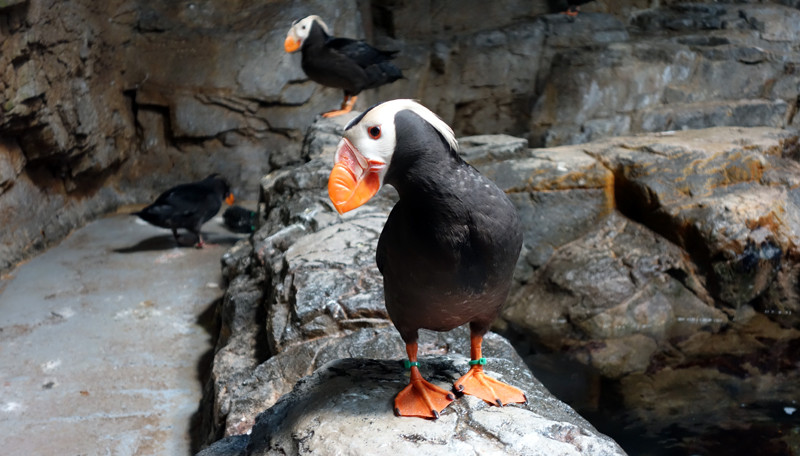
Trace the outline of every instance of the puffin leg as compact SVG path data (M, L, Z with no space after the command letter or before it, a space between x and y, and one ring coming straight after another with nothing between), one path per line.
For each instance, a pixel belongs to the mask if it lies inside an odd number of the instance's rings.
M355 103L357 99L357 96L350 96L345 94L344 100L341 106L341 109L324 113L321 115L325 118L329 118L345 114L351 112Z
M527 398L523 392L517 388L494 379L485 374L483 367L485 360L482 356L482 341L483 335L471 328L471 366L468 372L454 383L456 390L466 394L475 396L491 404L501 406L510 403L527 403Z
M408 356L411 365L410 369L411 375L409 384L395 397L395 414L399 416L411 416L438 419L440 412L446 408L455 398L454 394L423 379L419 371L417 360L417 342L406 344Z
M202 238L202 236L200 230L197 230L197 231L193 233L196 234L198 238L198 242L195 245L196 248L201 249L202 249L205 244L205 243Z
M178 233L176 228L172 228L172 233L174 237L175 241L178 246L180 246L180 242Z

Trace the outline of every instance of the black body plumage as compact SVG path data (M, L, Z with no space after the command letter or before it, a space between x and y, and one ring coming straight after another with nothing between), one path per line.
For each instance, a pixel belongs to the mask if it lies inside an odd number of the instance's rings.
M363 90L377 87L403 78L402 72L389 61L394 58L397 51L387 51L379 50L362 41L329 36L317 22L313 20L308 37L302 42L302 69L310 79L325 86L342 89L347 96L356 96Z
M395 115L396 145L384 181L397 189L400 199L391 212L379 239L376 257L378 267L384 276L386 306L390 316L406 343L415 343L419 328L446 331L470 322L472 330L480 334L485 333L502 308L510 287L514 269L522 246L522 228L514 206L505 193L461 158L435 129L414 112L404 109Z

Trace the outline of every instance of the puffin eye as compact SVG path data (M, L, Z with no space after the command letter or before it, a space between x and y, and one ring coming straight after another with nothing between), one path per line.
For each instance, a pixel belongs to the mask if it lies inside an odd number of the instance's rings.
M302 28L301 29L305 30L306 28L306 26L304 25L300 27Z
M380 138L381 134L381 130L380 126L375 126L367 128L368 134L372 139L376 139Z

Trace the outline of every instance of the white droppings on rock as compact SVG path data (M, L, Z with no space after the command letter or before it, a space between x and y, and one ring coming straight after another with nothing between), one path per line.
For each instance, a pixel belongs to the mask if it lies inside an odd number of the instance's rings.
M177 332L181 334L189 334L193 332L193 331L190 325L184 322L176 321L171 324L171 325L176 331Z
M75 311L69 307L64 307L64 308L50 312L54 315L65 319L68 319L75 315Z
M51 360L41 365L41 367L44 372L48 372L54 370L59 367L62 363L61 359L57 359L55 360Z
M131 318L138 320L142 320L163 315L163 312L157 309L150 307L146 307L142 309L126 309L118 312L114 314L113 318L116 320Z
M5 412L12 412L21 411L24 409L23 404L16 402L7 402L3 404L2 409Z
M153 263L160 264L166 263L186 255L184 251L177 250L173 252L163 254L156 259Z

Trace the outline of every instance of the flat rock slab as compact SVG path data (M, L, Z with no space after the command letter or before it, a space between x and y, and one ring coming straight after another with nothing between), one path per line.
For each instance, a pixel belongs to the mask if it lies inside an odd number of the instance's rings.
M223 372L221 367L233 366L235 370L238 365L220 360L214 372L225 384L226 391L218 397L221 411L225 413L225 434L230 435L249 433L258 414L271 407L284 395L290 393L296 383L327 363L344 358L401 359L406 357L405 345L396 329L383 322L384 327L369 327L319 338L290 346L261 364L243 378L239 378L230 372ZM455 355L464 356L470 354L469 333L466 325L448 332L442 333L420 329L419 355ZM491 332L485 336L483 343L483 354L488 358L502 359L512 362L528 378L530 374L514 349L506 339ZM542 390L540 382L531 378L532 390ZM573 420L582 420L577 414L562 404Z
M615 442L600 434L541 386L524 367L504 359L490 359L486 369L491 375L526 391L530 403L496 407L470 396L461 396L443 412L441 418L435 421L413 418L398 418L393 413L393 397L409 382L401 362L351 358L332 361L298 383L292 392L258 417L245 449L241 450L245 437L224 440L204 451L202 455L295 455L374 454L415 455L421 454L586 455L620 455L625 454ZM458 355L421 358L421 369L423 376L447 389L468 369L468 358Z

